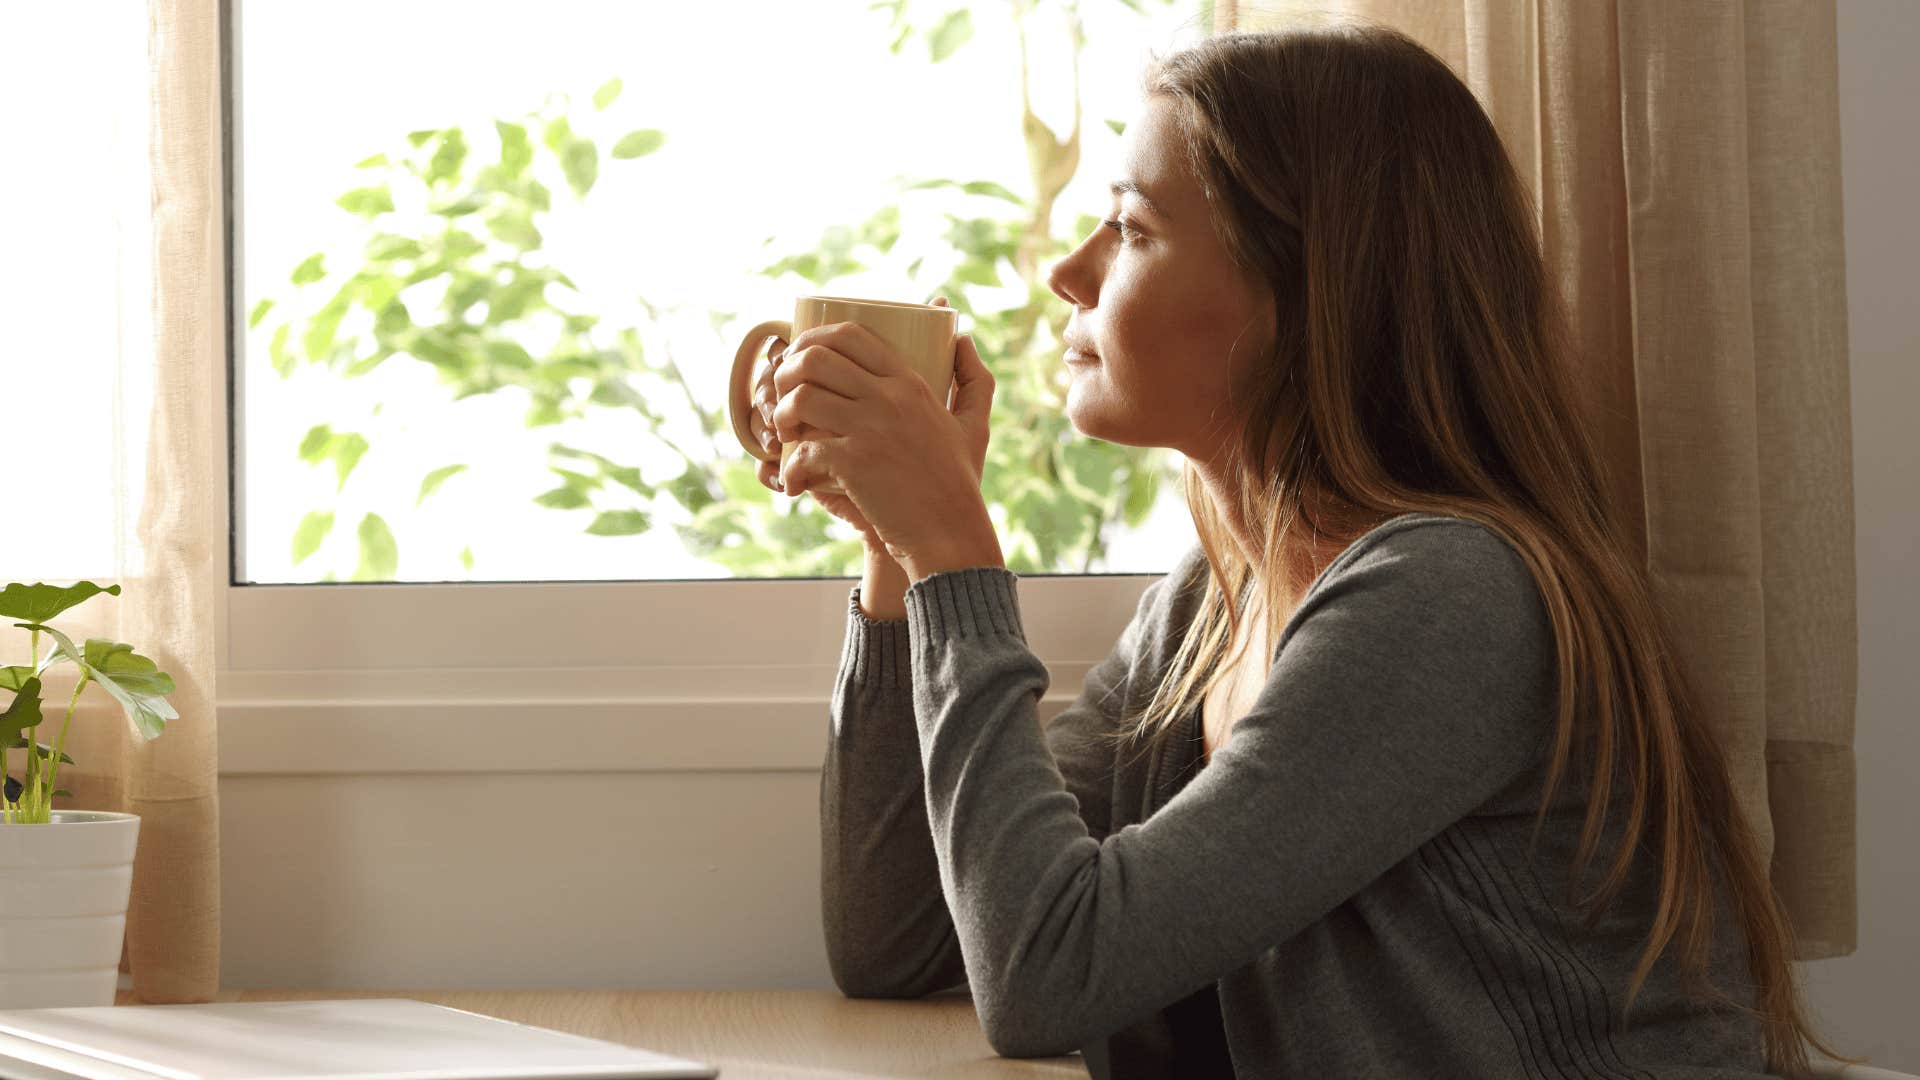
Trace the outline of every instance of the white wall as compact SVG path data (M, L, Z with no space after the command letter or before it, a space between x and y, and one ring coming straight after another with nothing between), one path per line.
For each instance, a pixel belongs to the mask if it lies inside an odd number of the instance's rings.
M816 771L769 767L759 770L347 776L222 776L224 980L228 987L804 987L829 985L819 926ZM1920 4L1842 0L1840 42L1852 374L1860 636L1858 717L1860 950L1855 956L1805 966L1809 1002L1842 1050L1920 1073L1920 866L1912 831L1920 816L1920 663L1920 574L1910 562L1920 546L1920 441L1913 418L1920 401L1920 340L1912 317L1920 286L1913 253L1920 250L1920 155L1913 135L1920 85ZM1049 716L1079 684L1057 671Z
M1920 5L1903 0L1839 0L1839 47L1853 429L1859 636L1859 681L1857 702L1859 949L1853 956L1804 965L1807 1000L1842 1053L1869 1056L1882 1066L1920 1074L1920 843L1914 838L1920 816L1920 599L1920 435L1914 416L1920 405L1920 333L1914 320L1920 295L1920 208L1920 123L1914 114L1920 100Z

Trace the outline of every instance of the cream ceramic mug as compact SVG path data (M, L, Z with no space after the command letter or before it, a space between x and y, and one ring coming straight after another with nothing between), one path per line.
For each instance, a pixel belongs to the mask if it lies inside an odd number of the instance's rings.
M792 320L770 320L754 326L741 342L731 371L729 401L731 424L742 446L758 460L773 460L772 454L756 441L748 421L753 409L751 381L755 362L770 337L791 343L799 333L815 327L849 321L865 327L894 349L910 368L926 382L939 402L947 403L954 370L958 320L957 310L945 306L826 296L804 296L797 299ZM782 441L778 457L782 470L796 443ZM823 482L811 490L845 494L837 485Z

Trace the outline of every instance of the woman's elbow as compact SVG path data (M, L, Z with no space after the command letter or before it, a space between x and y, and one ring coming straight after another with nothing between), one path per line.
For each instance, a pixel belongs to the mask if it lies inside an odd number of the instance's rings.
M999 993L975 994L976 1008L989 1045L999 1056L1010 1058L1033 1058L1065 1055L1080 1050L1080 1042L1071 1032L1066 1022L1071 1019L1055 1009L1026 1007L1016 997Z
M889 963L867 951L829 948L829 968L835 985L845 997L860 999L898 999L917 998L965 983L938 969L938 965Z

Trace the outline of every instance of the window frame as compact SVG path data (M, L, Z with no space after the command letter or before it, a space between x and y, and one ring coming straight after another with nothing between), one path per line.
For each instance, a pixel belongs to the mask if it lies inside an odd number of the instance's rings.
M239 298L243 280L240 14L236 0L221 0L222 195L225 388L212 422L226 446L225 582L215 611L222 775L818 770L825 749L824 716L843 653L853 578L314 584L239 584L237 538L244 511L243 416L246 328ZM1087 671L1114 647L1146 586L1163 575L1022 574L1017 588L1028 642L1051 674L1038 714L1046 720L1078 696Z

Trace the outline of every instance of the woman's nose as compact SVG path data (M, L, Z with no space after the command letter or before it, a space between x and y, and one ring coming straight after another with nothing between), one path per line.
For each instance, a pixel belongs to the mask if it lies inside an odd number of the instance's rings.
M1054 295L1077 307L1092 307L1092 291L1082 276L1077 259L1081 249L1077 249L1054 264L1046 276L1046 283Z

